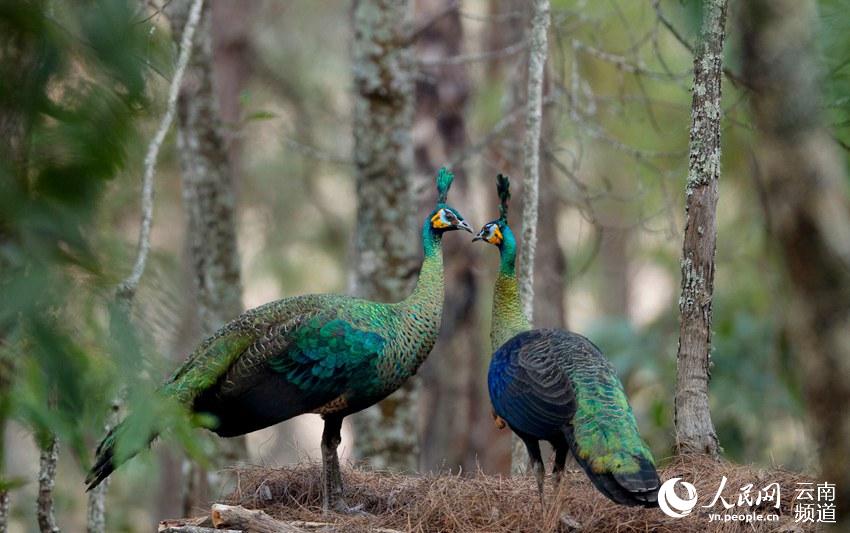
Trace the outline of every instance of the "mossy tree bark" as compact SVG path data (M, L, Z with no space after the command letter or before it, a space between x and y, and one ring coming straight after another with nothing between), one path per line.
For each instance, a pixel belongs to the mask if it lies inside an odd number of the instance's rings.
M413 54L409 43L411 7L407 0L356 0L353 11L353 75L355 88L353 127L357 209L353 264L350 288L354 294L379 301L394 302L403 299L412 289L419 264L419 244L412 184L412 155L411 130L413 115ZM401 389L380 403L352 417L356 433L356 453L361 457L370 460L373 466L415 470L418 460L417 401L417 381L414 377Z
M753 90L752 109L759 134L756 171L769 228L786 266L791 299L786 318L802 373L809 419L820 454L822 479L837 484L836 520L839 525L850 519L850 470L846 467L850 453L850 420L845 409L850 403L850 203L847 187L846 164L830 134L822 125L815 24L816 3L809 0L751 0L742 5L741 24L746 78Z
M178 148L181 166L183 203L187 225L186 240L198 319L199 339L207 336L243 311L241 300L242 287L236 229L234 180L228 147L224 139L214 83L210 6L206 5L204 10L196 38L196 47L189 64L177 104L178 130ZM206 502L210 484L218 481L195 465L189 468L184 509L187 513ZM248 454L244 436L221 440L218 456L222 466L247 459ZM173 38L179 43L189 1L175 4L170 15L174 27Z
M712 306L716 241L716 211L721 152L721 98L722 60L727 2L723 0L712 0L705 3L701 33L701 42L694 59L694 75L688 173L686 187L686 222L681 263L682 279L680 301L680 331L677 358L677 376L675 402L676 453L700 453L716 455L720 449L710 413L709 396Z
M522 193L523 205L521 251L519 266L520 295L526 317L533 323L534 297L534 270L537 236L540 163L540 144L542 119L544 74L548 48L548 30L550 22L550 5L548 0L534 0L532 6L529 40L529 54L525 131L523 147L523 186Z
M41 449L40 454L38 481L37 512L37 522L41 533L59 533L60 529L57 524L55 514L54 493L56 473L59 455L59 446L55 435L49 434L43 436L44 442L39 443Z
M543 91L546 61L548 52L548 30L550 22L550 4L548 0L534 0L531 5L530 28L528 33L529 49L528 59L525 126L523 144L522 215L520 253L518 274L523 311L530 321L534 325L534 275L537 240L539 204L540 162L540 149L543 114ZM512 472L517 473L522 472L527 461L525 451L518 438L514 438L512 453Z

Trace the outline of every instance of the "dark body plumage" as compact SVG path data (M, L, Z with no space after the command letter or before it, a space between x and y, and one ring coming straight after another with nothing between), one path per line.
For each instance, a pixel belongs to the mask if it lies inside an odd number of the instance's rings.
M407 299L397 303L380 303L343 295L308 295L279 300L245 312L204 341L160 389L160 394L175 400L194 412L212 414L216 422L210 429L223 437L242 435L306 413L320 414L326 420L322 439L324 506L345 510L344 504L338 505L342 489L336 452L343 418L378 402L396 390L415 373L434 345L440 326L444 294L444 279L441 240L444 232L460 229L472 231L459 213L444 203L453 175L442 169L437 180L439 199L436 209L426 219L422 228L424 259L416 286ZM118 437L132 421L132 415L104 438L97 450L95 464L86 480L89 490L97 485L116 468L113 451Z
M531 449L540 450L536 441L543 440L551 443L556 452L556 471L562 470L569 449L597 488L614 502L625 505L656 506L659 481L651 456L636 430L636 424L615 371L596 346L582 335L555 329L540 329L522 332L511 338L495 352L489 368L488 385L494 410L526 444Z
M651 453L641 437L622 385L610 363L593 343L581 335L557 329L533 329L522 309L516 272L516 241L507 221L509 190L508 178L500 175L496 181L500 200L500 218L485 225L475 238L497 246L500 252L500 270L495 284L491 336L493 354L488 375L489 392L494 411L525 443L532 462L542 499L544 470L539 444L540 440L551 442L556 452L554 470L557 480L564 467L567 454L571 452L597 488L610 499L619 504L657 506L657 491L660 484Z

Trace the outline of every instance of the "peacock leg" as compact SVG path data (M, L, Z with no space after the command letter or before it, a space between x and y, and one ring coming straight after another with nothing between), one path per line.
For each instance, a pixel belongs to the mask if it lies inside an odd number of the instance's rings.
M327 513L331 510L348 510L342 498L343 488L337 450L338 446L341 441L341 431L342 417L329 416L325 418L325 424L321 444L323 465L322 474L323 502L323 512Z
M568 447L566 443L553 443L555 450L555 458L552 472L553 476L554 486L556 490L556 494L560 486L561 477L564 470L568 451Z
M521 437L525 444L530 458L531 464L537 483L541 503L541 507L544 507L544 500L543 496L545 469L539 444L539 441L531 437Z

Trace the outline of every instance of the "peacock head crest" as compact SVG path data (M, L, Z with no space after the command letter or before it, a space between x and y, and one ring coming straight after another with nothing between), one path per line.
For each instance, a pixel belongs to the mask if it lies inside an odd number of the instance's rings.
M458 230L462 229L472 233L472 229L457 210L450 206L446 203L448 192L454 179L454 175L444 166L439 171L436 180L438 194L437 205L435 209L430 216L430 225L433 230L440 232Z
M510 198L510 180L508 176L500 174L496 177L497 189L497 193L500 201L499 210L499 218L484 225L478 233L473 239L473 241L484 241L500 247L505 240L505 235L510 233L507 220L508 210L508 202Z

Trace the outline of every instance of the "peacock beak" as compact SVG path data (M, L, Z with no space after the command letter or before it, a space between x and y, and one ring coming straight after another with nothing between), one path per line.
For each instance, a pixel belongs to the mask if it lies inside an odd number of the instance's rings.
M482 231L477 234L476 234L472 240L472 242L475 242L484 240L484 238L483 231Z
M469 233L473 233L473 230L469 224L469 223L464 220L459 221L459 222L457 226L459 229L463 229L469 232Z

